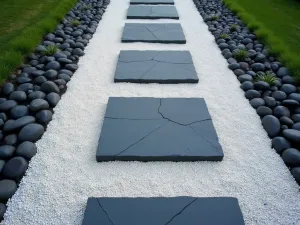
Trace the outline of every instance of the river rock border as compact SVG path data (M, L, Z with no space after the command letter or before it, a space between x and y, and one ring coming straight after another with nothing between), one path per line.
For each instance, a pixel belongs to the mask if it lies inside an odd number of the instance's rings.
M47 125L52 119L53 109L59 101L61 96L66 90L66 85L78 67L77 63L80 56L84 55L84 49L95 32L98 24L110 0L80 0L68 13L65 17L52 33L48 33L37 47L34 53L29 54L26 60L26 64L21 65L16 74L10 75L10 81L4 84L0 93L0 203L0 219L2 219L6 209L5 205L7 201L17 190L18 184L28 168L28 164L31 158L36 154L37 150L35 142L41 138L47 127Z
M300 184L300 92L300 88L296 86L296 82L289 72L287 68L274 57L269 54L267 49L248 28L244 25L240 19L223 4L221 0L193 0L193 1L208 27L209 31L214 35L215 40L223 55L229 63L229 67L237 77L241 84L241 89L245 92L245 96L261 118L262 124L272 141L272 146L281 156L285 163L290 169L296 181ZM275 79L273 85L257 77L267 75L272 75ZM246 57L241 57L246 51Z

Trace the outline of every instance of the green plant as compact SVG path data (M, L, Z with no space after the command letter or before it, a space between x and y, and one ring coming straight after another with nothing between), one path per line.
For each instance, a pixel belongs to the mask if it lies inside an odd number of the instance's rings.
M219 19L219 16L215 15L213 15L210 17L212 21L215 21Z
M231 32L239 30L238 29L238 25L234 24L232 24L229 29L230 29Z
M241 61L245 59L248 55L248 54L247 50L243 49L239 49L233 52L233 56L236 60Z
M221 33L219 36L219 38L224 39L228 39L229 37L230 36L226 33Z
M93 7L89 4L85 4L82 8L82 10L89 10Z
M0 24L0 77L0 84L7 79L9 74L21 64L27 54L33 51L44 35L53 30L69 10L76 4L77 0L54 0L48 1L28 0L24 1L14 0L6 1L0 3L4 4L4 8L0 9L0 18L4 21L14 18L9 23L13 30L8 33L3 32L7 30L6 23ZM28 4L37 5L37 7L29 9L40 11L37 17L32 17L24 5ZM48 10L51 6L54 10ZM54 50L50 50L49 53L54 52ZM42 5L46 7L41 7ZM28 23L23 23L25 21Z
M275 85L275 84L277 80L277 79L276 75L269 71L265 73L259 72L258 72L256 77L255 78L256 83L258 81L263 81L267 83L271 86Z
M57 46L53 45L49 45L46 47L46 51L43 52L44 55L50 56L55 54L58 50Z
M269 51L270 55L275 56L286 66L287 66L291 73L300 84L300 59L299 54L300 44L299 40L300 36L300 31L295 28L300 26L300 16L299 12L300 8L299 4L293 1L276 1L276 4L270 4L270 0L223 0L223 2L231 11L235 12L240 19L244 22L251 31L255 33L259 40L267 46ZM276 17L272 17L273 14L276 14ZM260 4L260 8L256 6ZM281 10L278 11L279 6Z
M81 24L82 23L78 20L73 19L73 20L70 21L71 25L73 26L77 26Z

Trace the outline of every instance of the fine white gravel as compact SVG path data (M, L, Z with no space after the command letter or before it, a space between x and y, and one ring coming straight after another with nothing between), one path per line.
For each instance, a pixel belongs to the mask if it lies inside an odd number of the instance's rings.
M119 197L184 196L232 196L238 198L247 225L283 225L300 224L300 195L299 188L281 159L270 146L270 141L262 127L259 118L243 95L236 77L227 67L227 63L222 56L206 26L191 0L175 0L175 5L180 16L180 21L162 20L158 22L181 22L188 43L184 45L150 44L142 43L120 43L121 34L130 0L112 0L94 36L79 63L79 68L68 85L68 90L55 109L55 114L44 135L38 143L38 152L31 162L27 174L23 179L17 192L9 202L4 222L8 225L79 225L82 221L87 199L92 196L98 197L107 196ZM206 101L226 157L222 162L190 162L184 163L162 162L118 162L96 163L95 155L107 102L109 96L184 97L203 97ZM122 50L190 50L199 78L199 84L177 84L173 85L112 83L118 54ZM158 21L132 20L130 22L156 22Z

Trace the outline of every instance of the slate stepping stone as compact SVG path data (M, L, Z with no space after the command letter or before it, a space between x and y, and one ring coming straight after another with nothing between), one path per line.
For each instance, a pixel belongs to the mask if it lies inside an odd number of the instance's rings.
M200 98L134 98L110 97L108 103L101 134L99 140L98 149L96 155L97 162L118 160L121 161L221 161L224 155L220 144L204 99Z
M162 197L153 197L151 198L89 198L87 204L82 225L142 225L161 225L165 224L172 225L182 225L184 224L191 225L245 225L242 213L236 198L228 197L199 198L193 197L172 197L168 198Z
M173 6L149 6L141 5L143 6L137 5L139 6L134 5L129 7L127 15L127 19L174 19L179 19L179 16L175 7Z
M131 4L148 4L152 5L161 4L159 5L168 4L174 4L174 1L172 0L131 0L130 3Z
M188 51L121 51L119 57L115 74L114 82L119 82L144 83L162 83L166 84L183 83L198 83L199 80L196 72L193 63L191 55Z
M139 42L162 43L171 43L182 44L186 43L186 39L181 26L179 23L147 23L126 23L123 32L122 38L122 42Z

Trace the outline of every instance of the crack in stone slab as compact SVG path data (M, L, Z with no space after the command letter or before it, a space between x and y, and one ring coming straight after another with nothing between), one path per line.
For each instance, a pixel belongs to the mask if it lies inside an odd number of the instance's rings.
M210 141L198 132L197 130L190 126L187 127L190 127L192 129L199 135L207 142L216 149L218 153L223 153L221 150Z
M146 77L147 73L151 71L158 63L157 61L154 65L155 66L152 66L148 71L147 69L146 73L139 78L141 80L145 75Z
M106 215L111 224L114 225L114 224L108 215L108 214L104 209L101 204L98 198L96 198L99 205L103 211Z
M140 119L128 118L124 118L110 117L104 117L107 119L115 119L130 120L141 120L139 121L148 120L162 120L160 119Z
M157 29L153 31L150 31L147 26L144 26L144 28L150 32L157 40L161 40L153 33L156 31L160 29L160 28Z
M124 151L125 153L128 149L137 144L146 138L150 135L158 130L170 122L168 120L167 122L155 129L142 138L136 142L132 144L124 150L123 150L117 154L113 156L115 157L123 153Z
M191 123L187 124L182 124L178 122L172 120L164 116L160 111L160 109L162 105L162 99L160 99L160 104L158 108L158 112L162 117L162 118L174 123L175 123L182 126L188 126L193 124L196 123L205 121L212 120L211 118L207 119L204 119L199 121L195 121Z
M180 211L169 220L165 225L167 225L171 223L172 221L173 220L178 216L187 208L194 203L197 199L196 197L194 200L193 200L185 206L184 206L182 210Z

